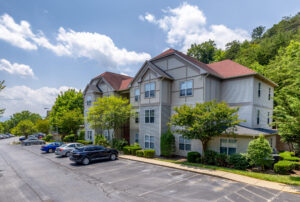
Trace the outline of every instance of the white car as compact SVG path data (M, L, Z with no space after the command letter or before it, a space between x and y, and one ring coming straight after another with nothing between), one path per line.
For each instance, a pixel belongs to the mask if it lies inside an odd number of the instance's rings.
M65 144L57 148L56 147L55 153L56 155L65 156L69 157L71 155L71 151L72 151L76 148L83 147L84 145L80 143L67 143L69 144Z

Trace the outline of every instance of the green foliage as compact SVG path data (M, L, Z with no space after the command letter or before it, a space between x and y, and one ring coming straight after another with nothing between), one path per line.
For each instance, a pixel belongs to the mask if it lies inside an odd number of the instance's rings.
M59 133L67 134L72 133L76 133L75 129L78 129L77 123L78 125L82 124L83 118L83 108L84 106L83 95L81 91L77 92L76 91L75 89L70 89L70 90L63 92L60 93L56 99L56 100L52 108L50 113L49 120L51 126L54 131L58 130ZM75 126L75 128L71 128L70 124L71 125ZM69 125L68 120L72 121ZM75 117L73 118L70 116L74 115ZM72 111L74 112L69 112Z
M228 156L226 154L222 154L218 153L215 158L215 161L217 166L226 167L228 164Z
M112 148L116 149L120 151L124 149L122 148L128 145L128 144L127 140L123 139L119 139L113 138L111 144Z
M175 131L180 134L184 137L190 139L197 139L201 141L203 146L203 150L206 151L208 142L211 138L221 135L222 133L233 132L228 129L234 130L235 126L241 122L238 118L238 113L237 115L238 108L231 108L224 102L217 103L216 101L210 101L212 102L198 103L194 106L184 104L179 107L174 107L175 114L171 115L170 125L177 126Z
M289 152L285 151L287 152L283 152L279 154L280 156L283 160L292 161L300 161L300 158L299 157L295 157L295 153L293 152Z
M217 50L215 42L211 40L208 41L203 43L196 45L198 44L192 44L190 49L188 49L187 54L188 55L195 58L200 61L204 63L209 63L215 60L214 59L214 58L216 50Z
M246 155L240 154L233 154L229 156L228 161L229 165L233 167L235 169L241 170L245 170L248 166L249 168L249 163L247 159Z
M281 174L289 174L294 168L295 170L296 165L297 164L291 161L280 161L275 164L274 165L274 172Z
M195 163L200 163L201 159L201 154L198 152L188 152L187 157L188 162Z
M106 138L102 135L97 134L96 136L95 134L95 139L94 144L96 145L100 145L106 147L110 146L109 145L109 143Z
M80 130L78 138L78 140L85 140L85 130Z
M76 135L72 134L70 135L68 135L64 137L63 141L66 142L75 142L76 140Z
M137 151L143 149L141 147L137 146L134 146L130 147L130 154L132 155L136 155L136 153Z
M4 125L1 121L0 123L0 133L3 133L4 131L4 126L2 125Z
M37 131L40 132L45 133L43 134L48 134L50 128L49 121L46 119L42 120L37 120L36 125L35 123Z
M153 149L148 149L144 150L144 157L149 158L154 158L155 154L155 150Z
M218 154L217 152L209 150L208 150L204 152L204 155L202 159L203 163L206 164L211 165L215 165L216 163L216 158Z
M231 59L231 60L235 59L240 50L241 46L241 43L238 41L233 41L231 42L226 44L226 49L224 55L225 58L227 59Z
M6 86L4 84L5 81L3 80L4 81L0 81L0 91L4 89ZM6 109L0 109L0 116L1 118L3 114L5 110ZM2 130L3 130L3 129L2 128Z
M251 141L248 146L248 150L247 153L251 163L257 166L260 166L264 171L264 167L268 165L269 161L270 158L271 160L272 149L269 144L269 143L262 134L256 139Z
M92 144L92 141L78 140L77 141L78 143L87 144Z
M23 120L18 123L18 124L14 129L13 127L12 133L15 135L19 136L23 135L27 138L30 135L36 132L36 129L33 123L29 120Z
M125 155L129 155L130 153L130 146L125 146L124 148L123 146L123 151Z
M160 145L161 151L161 155L163 156L170 157L174 153L176 149L175 142L175 138L171 131L169 129L168 131L162 134L161 137Z
M259 26L255 28L254 28L251 35L252 39L253 40L260 39L262 36L265 30L265 26Z
M144 157L144 150L137 150L136 152L136 156L140 157Z
M51 134L47 134L49 135L45 135L47 136L42 139L47 142L48 142L52 140L53 140L53 135Z
M91 127L95 129L99 128L103 130L107 130L110 131L110 129L114 129L114 132L125 124L131 116L133 116L132 108L130 104L128 99L121 97L112 96L108 97L104 97L98 98L98 100L94 102L92 107L90 107L88 112L87 119Z

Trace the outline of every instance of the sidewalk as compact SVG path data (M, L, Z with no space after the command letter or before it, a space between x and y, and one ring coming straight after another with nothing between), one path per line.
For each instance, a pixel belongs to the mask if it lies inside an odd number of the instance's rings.
M127 159L129 160L138 161L146 163L173 168L192 172L214 176L231 180L248 184L261 187L273 189L281 191L293 193L300 194L300 187L291 185L288 185L280 183L267 181L236 174L222 171L214 170L203 168L198 168L190 166L183 165L152 159L150 159L139 157L128 155L120 155L119 158Z

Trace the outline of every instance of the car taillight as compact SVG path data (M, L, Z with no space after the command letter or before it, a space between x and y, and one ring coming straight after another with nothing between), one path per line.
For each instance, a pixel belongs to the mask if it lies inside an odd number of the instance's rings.
M63 149L59 149L59 151L63 151Z

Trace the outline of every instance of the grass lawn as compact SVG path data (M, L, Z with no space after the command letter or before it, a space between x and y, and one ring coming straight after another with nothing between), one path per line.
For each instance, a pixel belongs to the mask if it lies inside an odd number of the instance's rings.
M284 175L276 175L260 173L253 172L228 168L202 164L185 162L180 162L173 160L161 159L157 159L157 160L169 162L184 165L197 167L223 171L233 173L247 176L259 179L275 182L287 184L292 185L296 185L300 186L300 177L296 176Z

